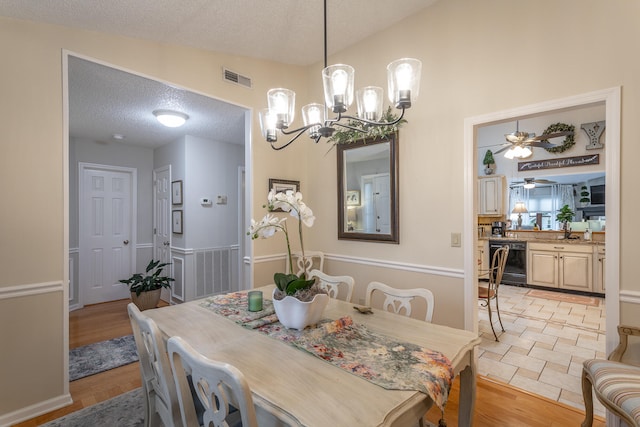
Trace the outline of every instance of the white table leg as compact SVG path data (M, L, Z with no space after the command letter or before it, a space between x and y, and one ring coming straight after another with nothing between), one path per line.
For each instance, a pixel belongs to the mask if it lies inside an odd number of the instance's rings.
M470 350L469 358L471 363L460 372L460 385L459 408L459 416L458 425L462 427L471 426L472 424L475 404L476 386L476 371L474 350Z

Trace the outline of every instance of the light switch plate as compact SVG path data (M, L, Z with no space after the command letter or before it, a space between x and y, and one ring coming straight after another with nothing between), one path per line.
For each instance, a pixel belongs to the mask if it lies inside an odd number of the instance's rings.
M461 233L451 233L451 247L461 247Z

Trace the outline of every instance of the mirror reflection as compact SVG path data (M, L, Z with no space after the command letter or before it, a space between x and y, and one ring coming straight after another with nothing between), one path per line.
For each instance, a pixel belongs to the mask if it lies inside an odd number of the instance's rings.
M338 238L343 239L364 240L390 242L398 243L397 204L397 135L382 140L361 142L338 146L339 211Z

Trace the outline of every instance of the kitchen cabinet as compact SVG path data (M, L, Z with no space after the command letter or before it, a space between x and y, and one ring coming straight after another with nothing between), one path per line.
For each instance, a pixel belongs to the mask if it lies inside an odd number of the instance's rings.
M605 286L606 268L605 247L602 245L594 246L594 251L593 258L594 256L593 275L594 278L593 283L593 292L605 294L606 289Z
M477 245L477 259L478 277L481 278L482 272L489 270L490 266L489 257L489 244L488 240L478 240Z
M593 250L591 245L530 243L528 249L527 284L564 289L592 292L593 270Z
M505 183L506 179L503 175L497 175L495 176L490 176L478 177L478 215L484 215L499 216L505 213L504 205L505 201L505 195L504 195L506 187Z

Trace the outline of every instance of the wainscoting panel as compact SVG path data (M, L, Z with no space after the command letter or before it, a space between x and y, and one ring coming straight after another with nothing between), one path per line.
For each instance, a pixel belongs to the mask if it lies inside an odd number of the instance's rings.
M172 259L173 277L175 280L173 284L171 294L172 298L179 301L184 302L184 259L180 257L173 256Z

